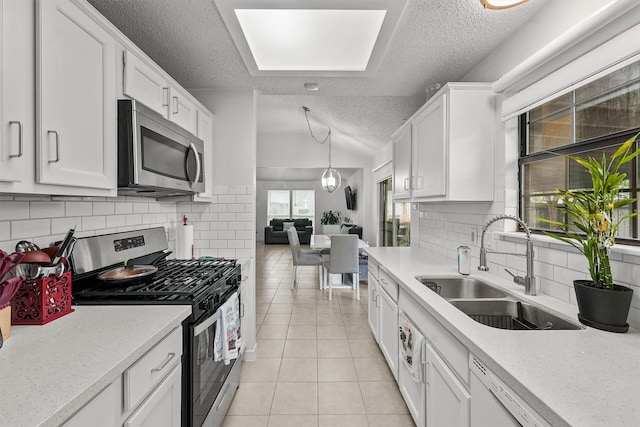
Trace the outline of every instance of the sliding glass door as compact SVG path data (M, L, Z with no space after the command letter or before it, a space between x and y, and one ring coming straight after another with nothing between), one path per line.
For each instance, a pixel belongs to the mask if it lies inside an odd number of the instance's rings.
M379 194L379 229L381 246L410 246L410 203L393 203L392 192L392 178L388 178L378 184Z

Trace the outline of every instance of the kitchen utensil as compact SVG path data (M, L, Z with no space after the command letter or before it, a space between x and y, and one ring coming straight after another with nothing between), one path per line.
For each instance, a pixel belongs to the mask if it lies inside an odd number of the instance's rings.
M25 278L24 276L20 276L11 278L5 281L0 284L0 310L8 305L9 305L11 299L22 283L24 282Z
M67 250L73 239L73 236L75 232L75 227L70 229L69 230L64 239L60 245L58 250L54 257L52 258L51 263L56 264L59 262L61 257L65 255L65 251Z
M51 259L45 252L38 250L31 250L33 251L28 251L24 253L23 262L33 264L38 264L47 265L51 264Z
M124 263L126 267L132 267L135 265L155 265L159 262L163 260L173 252L171 251L162 251L164 252L151 254L141 257L137 258L134 260L128 260Z
M25 252L37 250L40 250L39 246L38 246L32 242L23 240L24 241L20 241L16 244L15 249L18 252Z
M108 270L98 275L97 278L100 280L108 283L117 284L133 283L149 277L153 275L157 272L158 268L150 265L136 265L132 267L119 267Z
M15 252L11 254L8 254L0 249L0 281L3 279L5 275L17 265L22 262L25 255L21 253Z
M36 279L41 278L52 276L59 277L65 272L65 265L61 263L47 266L32 264L28 277L32 279Z
M55 255L59 250L59 246L49 246L51 247L40 249L53 259Z

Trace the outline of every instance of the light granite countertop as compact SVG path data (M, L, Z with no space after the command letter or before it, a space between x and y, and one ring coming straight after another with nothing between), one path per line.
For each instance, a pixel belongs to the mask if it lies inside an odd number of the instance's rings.
M640 331L632 328L625 334L610 333L587 327L581 330L514 331L493 328L477 323L416 280L415 275L441 275L458 276L455 261L420 248L389 248L374 247L364 249L392 277L435 318L490 369L553 426L637 426L640 419ZM480 278L506 290L520 299L541 305L578 325L576 307L545 295L525 296L522 287L488 272L481 272L472 267L471 277Z
M45 325L11 326L11 335L0 350L0 426L20 427L57 426L70 417L119 376L135 361L181 323L191 312L191 307L187 305L162 306L158 305L130 306L74 306L75 311Z

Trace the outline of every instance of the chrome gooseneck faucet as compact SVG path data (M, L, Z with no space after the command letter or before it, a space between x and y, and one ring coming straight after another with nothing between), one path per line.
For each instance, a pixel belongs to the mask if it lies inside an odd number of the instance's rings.
M526 224L520 219L514 216L508 215L500 215L491 219L483 226L482 230L480 254L480 264L477 270L484 271L488 271L487 260L487 253L491 253L513 255L526 257L526 277L517 276L507 269L505 269L513 278L514 282L525 287L525 295L536 296L536 290L534 272L534 253L530 230ZM514 254L505 252L489 251L484 247L484 242L485 234L490 225L499 220L512 220L518 223L525 231L527 237L526 250L526 254Z

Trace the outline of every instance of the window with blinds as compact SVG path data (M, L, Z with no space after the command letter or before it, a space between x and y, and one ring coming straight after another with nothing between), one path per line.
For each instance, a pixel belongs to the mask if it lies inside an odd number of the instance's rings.
M538 218L544 218L565 221L560 212L552 206L560 201L555 189L589 189L591 184L590 176L581 166L560 155L569 154L585 158L590 157L601 158L603 153L612 154L617 147L640 130L640 60L541 105L520 116L520 130L521 152L519 160L520 172L520 209L522 217L532 229L544 230L549 228L549 224L541 222ZM637 161L624 166L627 177L619 196L637 198L640 174ZM627 239L631 242L640 238L638 228L638 218L624 222L619 232L619 239ZM638 211L638 203L628 206L629 210ZM627 213L619 212L621 216Z

